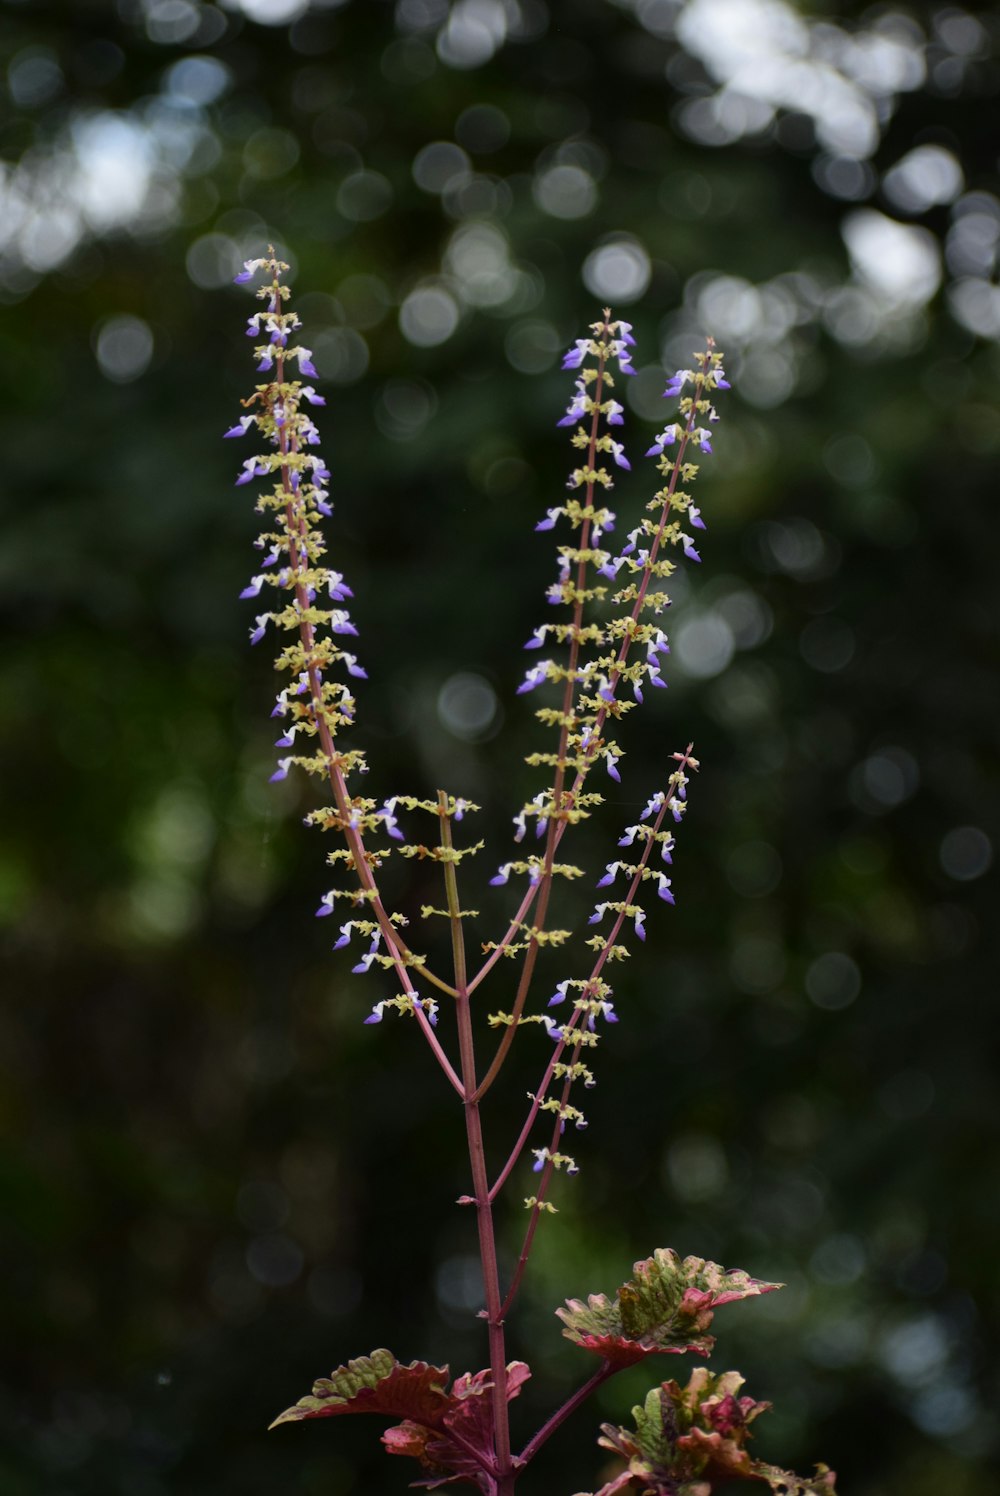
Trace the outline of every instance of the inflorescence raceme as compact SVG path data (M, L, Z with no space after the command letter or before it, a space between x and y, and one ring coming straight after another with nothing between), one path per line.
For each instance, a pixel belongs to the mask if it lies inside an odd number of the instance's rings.
M581 935L549 925L548 912L554 878L579 879L584 871L558 856L564 836L604 799L587 785L595 765L620 783L623 750L613 733L650 687L661 688L669 641L661 625L678 556L700 562L693 534L706 526L688 490L699 470L694 454L710 454L715 392L729 388L714 343L669 379L664 393L677 409L648 449L661 483L619 550L608 546L617 521L609 503L616 473L632 468L618 433L625 421L615 378L632 374L632 330L608 310L566 354L563 369L575 371L574 391L559 426L568 429L576 458L563 502L548 509L537 530L563 529L555 580L545 593L553 615L535 629L524 648L548 653L530 665L519 691L543 693L536 715L553 736L527 763L546 772L544 784L514 815L515 842L535 847L503 863L490 882L500 887L519 879L520 902L500 940L484 943L478 970L469 969L464 922L478 913L460 906L458 864L483 848L481 841L456 845L455 830L478 806L441 790L434 801L397 793L381 802L352 789L368 768L361 749L340 744L357 717L353 682L367 678L356 651L351 589L340 572L327 565L321 522L332 515L328 470L310 410L325 403L308 381L317 377L283 278L288 269L271 248L236 277L247 284L260 272L259 310L248 319L260 381L226 438L256 437L261 451L243 461L236 485L264 479L256 506L266 524L256 543L262 558L242 597L269 601L249 632L254 645L273 628L282 645L275 665L286 677L271 716L279 722L277 781L297 768L322 781L326 801L304 819L338 838L326 861L344 876L318 900L317 917L336 917L335 951L354 947L356 973L381 972L397 989L376 1001L365 1023L380 1023L387 1008L412 1017L463 1108L473 1192L459 1201L476 1209L490 1355L489 1370L459 1377L446 1392L447 1370L416 1361L405 1367L385 1350L346 1364L277 1422L365 1410L405 1419L384 1436L389 1451L417 1458L428 1486L464 1481L488 1496L511 1496L517 1476L588 1392L621 1367L661 1351L707 1353L713 1306L775 1288L694 1258L660 1252L637 1267L614 1304L600 1296L570 1303L569 1336L601 1356L600 1370L514 1455L507 1409L529 1370L506 1360L504 1325L520 1285L554 1176L578 1172L563 1144L566 1128L587 1126L573 1089L595 1084L589 1062L604 1025L620 1021L606 970L629 956L629 939L645 940L648 896L674 904L670 866L691 776L699 767L691 746L673 755L673 771L618 840L619 852L596 883L600 897ZM697 1370L685 1391L671 1381L651 1396L662 1414L655 1438L605 1426L605 1443L631 1462L599 1495L639 1489L660 1495L732 1472L788 1489L833 1495L833 1475L822 1466L810 1483L745 1457L730 1375L719 1403L730 1442L717 1454L721 1424ZM491 1184L479 1109L522 1025L546 1031L551 1046L520 1133ZM422 904L420 919L445 918L452 945L452 978L445 979L408 943L406 916L385 907L378 872L391 854L439 865L443 881L442 905ZM527 1155L537 1176L522 1247L509 1283L502 1285L491 1206L516 1166ZM510 1009L487 1014L497 1045L483 1069L476 1058L471 998L501 960L517 972ZM559 979L540 1012L526 1006L540 951L565 949L580 973ZM705 1437L668 1438L667 1413L698 1398ZM437 830L428 844L407 840L400 818L430 817ZM530 1146L542 1113L551 1125L547 1143Z
M588 924L609 929L589 936L591 974L558 982L549 1008L573 998L569 1018L525 1011L525 997L539 949L568 944L572 933L545 924L552 878L578 879L582 870L554 856L567 827L587 817L603 797L584 788L590 771L598 763L618 782L623 751L608 729L643 700L643 686L665 687L661 666L670 646L657 620L671 602L663 586L675 568L672 551L700 560L687 526L705 529L699 510L683 488L698 474L690 449L709 452L714 392L729 387L713 344L668 381L665 396L678 399L677 414L649 447L662 483L618 553L606 547L617 518L606 502L615 484L611 468L630 470L623 443L611 433L624 425L624 407L615 396L615 375L632 375L632 328L606 311L564 356L563 368L576 371L574 393L561 420L580 459L567 481L568 496L535 526L541 532L566 524L568 539L557 547L558 578L545 595L560 616L537 627L524 648L559 650L529 667L519 692L554 686L559 705L539 707L537 717L557 734L554 750L529 755L528 764L548 770L549 783L515 814L515 841L522 842L531 823L543 847L502 864L491 883L527 878L523 901L501 941L484 944L485 964L468 983L470 993L500 957L524 960L513 1010L490 1014L490 1025L505 1031L497 1059L502 1062L515 1029L525 1023L543 1024L556 1047L531 1106L528 1128L541 1110L556 1112L556 1135L585 1119L567 1100L575 1080L594 1081L579 1054L597 1042L596 1021L618 1022L604 967L629 955L624 930L644 941L646 913L639 891L651 884L661 901L675 902L667 873L648 864L653 852L669 864L675 839L663 822L678 823L684 815L689 771L698 768L690 747L678 755L667 789L656 793L618 843L635 859L609 862L597 888L621 893L598 902ZM325 918L348 906L333 949L363 942L353 972L393 971L402 990L377 1001L365 1023L379 1023L387 1009L417 1016L428 1038L439 1020L439 999L417 992L417 977L454 998L458 989L429 970L426 957L411 950L402 934L408 920L383 906L376 875L390 853L437 861L451 871L482 844L454 847L450 826L476 807L460 797L444 796L436 802L396 794L380 802L348 790L348 779L368 771L362 750L339 745L357 715L352 682L367 678L353 645L358 632L350 614L351 589L340 572L327 565L321 521L331 516L330 470L318 452L319 436L309 409L326 403L305 378L318 378L309 349L295 341L301 322L288 305L287 266L271 252L247 263L238 283L263 275L256 294L263 307L247 321L259 373L268 376L243 403L246 413L225 434L228 439L255 434L268 449L244 460L236 485L266 479L255 508L269 521L255 543L263 556L243 598L271 597L272 607L256 615L249 637L255 645L272 628L285 638L275 666L288 676L271 715L280 721L276 781L296 767L327 782L333 803L308 813L306 823L340 833L344 842L327 860L356 878L323 894L316 913ZM443 838L437 847L405 842L399 810L437 817ZM536 1168L547 1176L532 1209L540 1210L551 1169L576 1165L554 1147L535 1150ZM468 918L453 899L448 908L422 907L422 917ZM431 1044L455 1085L458 1075L435 1040ZM561 1100L547 1095L561 1081Z

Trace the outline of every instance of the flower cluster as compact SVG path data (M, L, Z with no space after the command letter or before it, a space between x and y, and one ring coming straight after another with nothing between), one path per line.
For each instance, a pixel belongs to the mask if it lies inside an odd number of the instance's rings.
M589 770L600 760L613 780L620 781L621 746L606 732L608 719L618 719L644 700L643 686L666 687L661 663L670 650L667 636L653 618L670 605L670 597L658 587L676 569L668 548L679 548L690 561L701 561L685 523L704 530L700 510L679 484L692 482L699 468L686 456L691 445L710 453L708 424L718 419L711 398L715 390L728 388L721 357L712 344L697 359L697 371L678 370L666 384L665 398L680 398L678 416L658 436L646 454L658 457L658 471L667 481L647 504L647 512L616 555L603 546L604 536L615 529L616 514L602 502L614 483L603 457L609 453L618 467L630 468L622 445L600 426L623 424L623 408L607 391L614 388L613 361L621 372L633 373L629 349L634 344L629 323L611 321L607 310L603 321L593 324L591 338L578 340L563 361L566 368L580 368L575 393L559 426L576 425L571 443L586 456L567 483L574 497L550 509L535 529L551 530L561 518L571 526L574 543L557 547L558 579L546 591L549 604L569 611L568 620L540 624L524 647L533 651L553 642L565 648L567 657L541 659L526 671L520 694L552 682L561 690L561 706L540 708L537 717L560 732L557 751L531 754L527 762L555 770L552 790L533 797L515 817L518 841L524 834L526 818L535 817L539 836L554 822L582 820L599 797L582 793ZM608 602L618 611L610 617L587 617ZM631 699L620 699L622 682L631 690Z

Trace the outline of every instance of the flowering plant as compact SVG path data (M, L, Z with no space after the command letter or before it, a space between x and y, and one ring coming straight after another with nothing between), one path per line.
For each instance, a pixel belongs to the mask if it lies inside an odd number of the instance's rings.
M288 306L287 266L270 249L236 277L243 284L264 272L248 333L254 338L259 382L227 438L256 434L265 450L244 460L237 484L266 479L256 507L266 518L259 571L241 595L257 599L267 586L277 600L254 620L252 644L273 627L284 638L276 667L288 676L271 715L281 722L276 781L298 767L321 782L326 802L305 819L334 837L327 861L343 878L319 900L321 918L347 912L333 949L367 943L353 971L379 974L385 983L365 1023L381 1023L388 1009L412 1020L462 1107L472 1188L459 1202L476 1212L490 1366L449 1380L449 1369L418 1360L404 1366L384 1348L344 1363L274 1423L369 1412L389 1423L382 1440L388 1452L417 1461L421 1485L472 1484L487 1496L507 1496L538 1451L595 1388L623 1368L656 1354L709 1356L716 1308L781 1287L666 1248L639 1262L613 1299L595 1294L557 1310L566 1337L599 1360L588 1380L515 1453L509 1406L530 1374L527 1364L506 1359L505 1332L557 1174L578 1172L563 1143L567 1125L585 1127L578 1091L594 1084L591 1058L605 1024L618 1022L607 970L629 954L628 939L646 940L646 894L674 904L669 868L697 762L691 745L672 754L673 769L617 843L623 854L607 864L586 940L548 921L554 879L578 880L584 871L563 859L563 840L603 799L590 785L594 768L620 782L621 747L611 734L651 687L665 686L660 667L670 647L658 620L671 601L664 587L680 554L701 561L689 529L705 530L699 509L684 489L698 474L693 452L710 453L715 392L729 388L713 342L666 385L678 412L649 446L661 484L617 554L605 544L617 521L609 505L613 467L630 470L623 443L611 433L625 422L615 376L631 374L632 327L607 311L567 353L562 367L577 371L573 396L561 421L578 456L562 503L548 509L536 530L567 529L547 599L556 616L534 630L526 650L557 649L527 669L520 693L548 688L550 701L535 713L555 741L527 761L546 772L546 783L514 816L516 844L532 843L500 866L492 885L518 884L521 896L500 939L484 944L478 967L469 961L458 881L459 864L483 849L456 830L479 807L442 789L433 801L399 793L383 801L355 792L352 781L368 770L362 750L341 745L357 714L353 682L367 676L353 648L352 593L341 573L326 564L321 521L331 516L330 472L316 450L320 436L307 408L326 403L304 379L317 377L309 349L295 341L300 319ZM742 1378L697 1366L685 1385L664 1380L633 1413L635 1430L605 1425L599 1443L622 1458L624 1468L599 1491L707 1496L716 1481L743 1477L785 1493L833 1493L834 1474L822 1466L805 1480L751 1457L746 1447L751 1423L768 1405L739 1394ZM481 1108L522 1026L543 1026L552 1047L505 1165L489 1179ZM443 918L450 929L450 974L433 969L408 930L409 918L386 906L378 874L391 854L440 864L443 907L422 906L420 919ZM509 1283L500 1280L493 1205L526 1154L535 1160L523 1245ZM480 1061L474 997L500 965L518 971L510 1008L485 1015L498 1040L487 1062ZM542 1009L529 1006L538 955L548 946L575 958ZM426 843L408 839L400 819L429 816L435 832ZM528 1147L546 1121L548 1140Z

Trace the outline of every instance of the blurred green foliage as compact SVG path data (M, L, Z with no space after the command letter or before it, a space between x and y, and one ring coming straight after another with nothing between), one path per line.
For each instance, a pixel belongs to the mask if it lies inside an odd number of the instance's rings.
M623 786L578 841L596 871L620 825L663 779L666 754L693 737L703 764L675 863L677 898L618 988L623 1021L601 1049L578 1180L563 1183L513 1330L536 1375L519 1404L520 1430L586 1373L551 1312L565 1296L615 1288L634 1260L665 1244L789 1283L784 1293L728 1311L713 1366L744 1370L752 1394L774 1400L757 1453L793 1465L826 1458L853 1496L982 1492L995 1477L996 993L990 868L997 831L996 455L1000 451L996 12L918 3L851 12L754 0L326 0L5 1L0 247L5 416L0 894L6 976L0 1027L0 1187L5 1315L0 1486L11 1496L146 1496L399 1489L370 1426L262 1431L320 1373L377 1345L474 1369L483 1363L469 1220L450 1203L467 1187L455 1109L406 1024L361 1027L370 1000L310 916L325 875L297 787L270 786L270 658L244 649L254 519L220 437L252 382L233 271L271 235L285 250L330 405L320 421L334 480L333 554L352 584L369 674L359 710L379 792L449 790L477 798L499 862L513 811L538 786L520 762L539 737L514 688L550 575L551 547L531 527L562 490L571 450L554 428L571 388L557 357L606 299L635 321L639 350L626 441L634 460L661 415L659 376L713 331L735 382L702 484L705 565L675 589L669 690L624 734ZM617 1378L551 1445L525 1492L593 1486L598 1418L623 1415L649 1384L642 1369ZM546 1040L530 1032L496 1096L490 1136L500 1159ZM618 486L619 529L647 495L637 474ZM502 1229L512 1258L522 1218L513 1206ZM480 905L496 922L510 901L491 890ZM418 872L407 908L433 889ZM501 972L487 999L510 1006Z

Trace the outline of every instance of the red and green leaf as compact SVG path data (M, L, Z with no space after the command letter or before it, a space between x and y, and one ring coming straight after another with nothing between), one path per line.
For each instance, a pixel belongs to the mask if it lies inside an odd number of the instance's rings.
M695 1257L680 1258L671 1249L657 1249L653 1256L635 1264L633 1277L620 1287L613 1301L605 1295L591 1295L586 1302L568 1299L567 1306L556 1311L565 1324L564 1333L570 1340L599 1355L617 1369L638 1362L648 1355L688 1352L707 1357L715 1342L706 1332L713 1321L714 1309L728 1302L773 1291L783 1285L755 1280L741 1270L728 1271L717 1264Z
M402 1366L388 1350L380 1349L340 1366L327 1378L316 1380L311 1393L276 1418L270 1428L287 1422L349 1414L370 1413L409 1419L435 1428L442 1422L449 1403L445 1389L449 1373L447 1367L437 1367L418 1361Z
M675 1381L667 1381L650 1392L643 1405L633 1409L634 1430L604 1424L599 1443L625 1461L625 1468L595 1495L606 1496L710 1496L714 1482L744 1479L768 1484L774 1496L835 1496L835 1474L822 1465L813 1477L804 1478L752 1458L747 1448L751 1423L771 1405L739 1394L744 1381L736 1371L713 1375L707 1367L697 1367L683 1388Z
M426 1476L415 1484L431 1487L446 1484L471 1483L487 1493L494 1488L490 1472L495 1454L491 1372L462 1373L448 1390L449 1369L418 1361L402 1366L388 1350L375 1350L370 1356L354 1359L314 1384L312 1392L278 1417L270 1427L287 1422L357 1413L372 1413L403 1420L386 1430L382 1439L388 1453L416 1458ZM513 1362L507 1369L507 1400L515 1398L531 1372L523 1362Z

